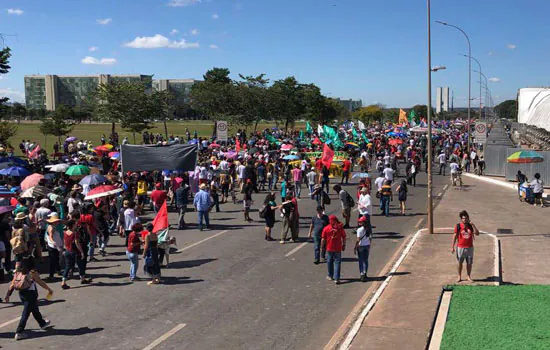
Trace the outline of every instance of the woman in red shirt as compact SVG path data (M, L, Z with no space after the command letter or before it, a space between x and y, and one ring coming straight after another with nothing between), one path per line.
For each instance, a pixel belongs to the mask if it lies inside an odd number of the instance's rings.
M128 244L126 254L130 262L130 281L133 282L137 277L137 272L139 264L139 254L141 246L141 231L143 230L143 226L139 223L137 223L132 226L132 230L128 237Z
M84 256L84 249L81 245L79 240L77 239L76 234L73 230L74 230L76 224L76 220L69 220L66 225L66 229L64 232L64 237L63 237L65 252L64 250L65 264L65 268L63 272L61 285L62 289L68 289L71 287L66 283L69 273L69 271L74 268L77 257L77 255Z

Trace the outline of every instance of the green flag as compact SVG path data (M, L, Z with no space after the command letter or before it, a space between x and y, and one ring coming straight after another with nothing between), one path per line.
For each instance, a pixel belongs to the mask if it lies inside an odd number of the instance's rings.
M267 134L266 137L267 140L271 143L277 143L277 141L271 134Z
M411 110L409 114L408 121L412 124L416 124L418 119L418 118L414 110Z
M362 137L366 143L369 143L370 142L366 136L364 130L362 130Z
M304 138L304 134L303 130L300 130L299 136L300 140L303 140Z
M352 128L352 134L354 138L354 139L358 139L359 138L357 133L355 129L356 128Z
M326 143L327 140L331 140L334 147L338 147L341 148L344 146L338 135L338 134L335 129L332 128L325 125L324 127L323 125L323 135Z
M306 123L306 131L308 134L312 134L313 132L313 130L308 120Z

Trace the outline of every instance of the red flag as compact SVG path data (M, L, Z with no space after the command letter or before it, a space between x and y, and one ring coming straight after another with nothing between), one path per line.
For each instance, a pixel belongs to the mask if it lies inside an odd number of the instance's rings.
M40 145L37 145L33 150L28 153L28 157L31 159L37 158L39 153L41 150L41 149Z
M240 144L240 140L238 139L236 139L236 152L239 152L241 147Z
M324 147L322 156L321 160L322 164L328 168L330 168L332 162L334 157L334 152L329 146L325 144Z
M153 232L156 233L169 227L167 205L165 200L160 209L155 217L153 221Z

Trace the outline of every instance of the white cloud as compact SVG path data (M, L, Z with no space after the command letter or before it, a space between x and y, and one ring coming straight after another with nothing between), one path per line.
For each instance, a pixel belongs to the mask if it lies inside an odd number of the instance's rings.
M513 44L507 44L507 48L512 50L517 48L517 45Z
M113 65L117 63L117 60L114 58L103 58L99 59L94 57L88 56L81 60L82 65L83 64L90 65Z
M215 12L212 16L212 19L216 20L219 19L220 16L216 13Z
M220 48L216 45L212 44L208 46L210 47L209 48L213 49L217 49Z
M107 25L111 23L112 23L112 18L107 18L103 19L97 19L96 22L101 25Z
M186 7L188 6L197 4L202 2L202 0L171 0L168 4L168 6L173 7Z
M197 29L192 29L190 33L192 35L199 35L200 31Z
M25 96L23 92L18 91L11 88L0 88L0 96L3 97L8 97L10 100L20 102L25 100Z
M494 83L502 81L499 79L501 78L496 77L492 77L488 79L489 81Z
M7 13L11 15L21 15L25 12L24 11L18 8L9 8L11 9L7 9Z
M178 31L180 30L174 29L173 29L170 31L170 35L174 35L180 32Z
M99 50L99 47L93 46L92 46L87 49L91 52L94 52Z
M140 49L172 48L183 49L194 48L198 48L200 43L193 43L187 42L184 38L179 41L173 41L159 34L157 34L151 37L136 37L133 41L124 43L124 47Z

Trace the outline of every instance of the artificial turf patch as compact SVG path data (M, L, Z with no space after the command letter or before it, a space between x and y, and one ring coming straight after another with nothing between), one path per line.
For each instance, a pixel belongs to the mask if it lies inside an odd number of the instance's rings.
M468 349L550 349L550 286L534 285L510 286L453 286L453 292L447 321L444 332L441 349L445 350Z

